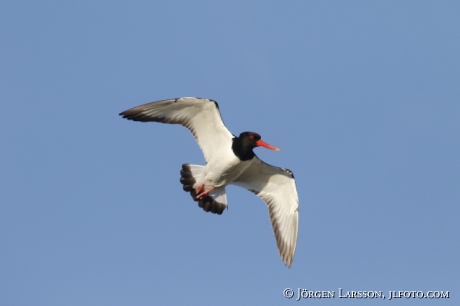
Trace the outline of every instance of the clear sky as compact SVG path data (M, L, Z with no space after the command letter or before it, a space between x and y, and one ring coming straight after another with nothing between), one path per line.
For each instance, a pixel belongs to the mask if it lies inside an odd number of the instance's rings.
M0 8L0 140L0 305L9 305L284 305L300 303L356 305L356 299L337 298L339 291L383 291L387 299L367 301L368 305L460 305L460 221L460 3L456 1L21 1L2 1ZM184 96L206 97L218 101L225 124L231 132L257 131L265 141L282 149L278 152L257 148L256 153L265 162L294 171L300 201L298 246L292 268L285 267L280 259L264 202L248 191L234 186L227 187L229 209L219 216L203 212L181 188L179 171L183 163L204 164L203 156L191 134L182 126L126 121L117 115L122 111L151 101ZM450 299L388 299L390 290L450 291ZM336 297L327 301L316 299L296 301L297 288L335 292ZM291 300L283 297L284 288L292 288L296 294Z

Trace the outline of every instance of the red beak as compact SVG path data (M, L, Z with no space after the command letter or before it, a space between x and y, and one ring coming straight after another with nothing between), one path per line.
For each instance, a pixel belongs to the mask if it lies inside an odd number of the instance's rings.
M266 143L261 140L258 140L256 143L257 146L261 146L266 148L269 149L277 151L280 151L280 149L271 145L270 145Z

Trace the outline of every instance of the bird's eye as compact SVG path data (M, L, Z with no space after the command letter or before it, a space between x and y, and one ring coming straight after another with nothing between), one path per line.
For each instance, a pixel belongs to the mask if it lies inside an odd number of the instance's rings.
M255 138L253 137L255 136L251 135L250 134L249 139L253 140Z

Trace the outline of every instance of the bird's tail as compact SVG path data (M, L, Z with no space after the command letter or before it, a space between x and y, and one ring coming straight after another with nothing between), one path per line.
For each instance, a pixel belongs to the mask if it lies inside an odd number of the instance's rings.
M215 213L220 215L224 210L227 206L227 201L225 187L221 187L217 188L212 191L206 196L201 199L196 199L196 188L198 187L198 183L201 179L203 175L204 166L199 165L187 164L183 164L180 172L181 176L180 181L183 185L183 190L190 193L194 201L198 201L198 206L202 208L207 212Z

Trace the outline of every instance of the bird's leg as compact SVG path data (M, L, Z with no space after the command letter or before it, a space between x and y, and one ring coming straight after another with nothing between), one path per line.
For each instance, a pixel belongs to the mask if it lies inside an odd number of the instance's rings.
M197 195L201 193L205 188L204 184L200 184L196 189L196 191L195 191Z
M196 190L197 195L196 197L197 199L201 199L206 196L212 191L217 188L215 187L214 186L208 189L209 190L204 190L204 185L200 185ZM198 190L201 186L202 188L200 190L201 193L198 193ZM202 191L203 190L205 191Z

